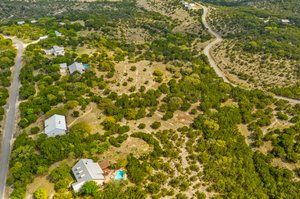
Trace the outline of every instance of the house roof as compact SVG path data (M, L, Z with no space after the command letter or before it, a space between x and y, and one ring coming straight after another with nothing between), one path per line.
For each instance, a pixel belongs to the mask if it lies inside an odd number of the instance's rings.
M53 45L53 50L56 51L60 51L64 50L64 47L54 46Z
M55 35L57 36L61 36L63 35L59 32L55 30Z
M288 19L281 19L281 22L285 23L289 23L291 21Z
M102 170L107 169L109 166L110 168L110 164L109 160L106 160L104 161L99 164Z
M44 123L45 125L45 133L48 134L54 130L56 129L67 130L66 122L65 117L65 116L54 114L56 115L51 116L50 118L46 119Z
M67 64L66 63L62 63L60 64L59 64L61 69L66 69L67 68Z
M90 159L80 159L75 165L72 169L72 171L77 181L77 183L94 180L104 180L103 171L100 167L99 164Z
M72 74L76 71L78 71L81 75L84 71L84 67L82 63L75 62L71 65L67 67L69 67L70 74Z

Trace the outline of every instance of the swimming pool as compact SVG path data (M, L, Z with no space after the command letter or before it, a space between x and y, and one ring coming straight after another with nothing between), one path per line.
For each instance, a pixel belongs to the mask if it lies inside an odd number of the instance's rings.
M89 67L86 63L84 66L84 69L88 69Z
M123 180L124 178L125 173L124 170L121 170L117 171L117 172L114 179L117 181Z

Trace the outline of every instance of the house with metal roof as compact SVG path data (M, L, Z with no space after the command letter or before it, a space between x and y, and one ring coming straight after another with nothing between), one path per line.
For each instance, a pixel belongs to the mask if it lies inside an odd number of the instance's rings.
M45 135L46 133L48 137L53 137L62 135L66 134L67 128L65 116L56 114L45 120L44 124L45 130L44 128Z
M78 72L81 74L83 74L85 69L83 64L82 63L74 62L72 65L68 66L70 73L71 74L72 74L77 71Z
M60 55L64 56L65 54L64 47L54 46L52 46L54 47L49 50L45 50L46 54L50 55L54 55L56 56Z
M76 182L72 184L72 189L73 187L74 192L78 192L86 182L90 181L94 181L95 182L99 185L104 183L105 178L103 174L104 174L103 170L100 168L99 164L90 159L80 159L75 165L72 169L72 171L76 179Z
M290 23L290 20L288 19L281 19L281 22L284 23Z
M61 37L63 35L61 33L55 30L55 34L57 37Z
M64 47L54 46L53 47L53 54L56 56L60 55L64 56L65 54Z

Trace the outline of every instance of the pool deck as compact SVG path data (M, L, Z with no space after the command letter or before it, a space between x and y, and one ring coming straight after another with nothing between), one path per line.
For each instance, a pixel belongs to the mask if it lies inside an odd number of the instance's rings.
M118 171L119 172L121 170L123 170L124 172L124 178L121 180L126 180L127 178L127 176L125 170L123 169L120 169L116 170L112 170L108 171L108 173L109 174L105 175L105 180L104 182L105 184L110 182L112 180L116 181L115 178L115 177Z

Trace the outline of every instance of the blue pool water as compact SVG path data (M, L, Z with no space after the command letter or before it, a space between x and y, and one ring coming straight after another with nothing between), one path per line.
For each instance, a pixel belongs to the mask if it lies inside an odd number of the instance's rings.
M84 69L88 69L89 67L86 63L84 66Z
M125 172L122 170L121 170L117 171L117 172L114 179L117 181L123 180L124 178Z

